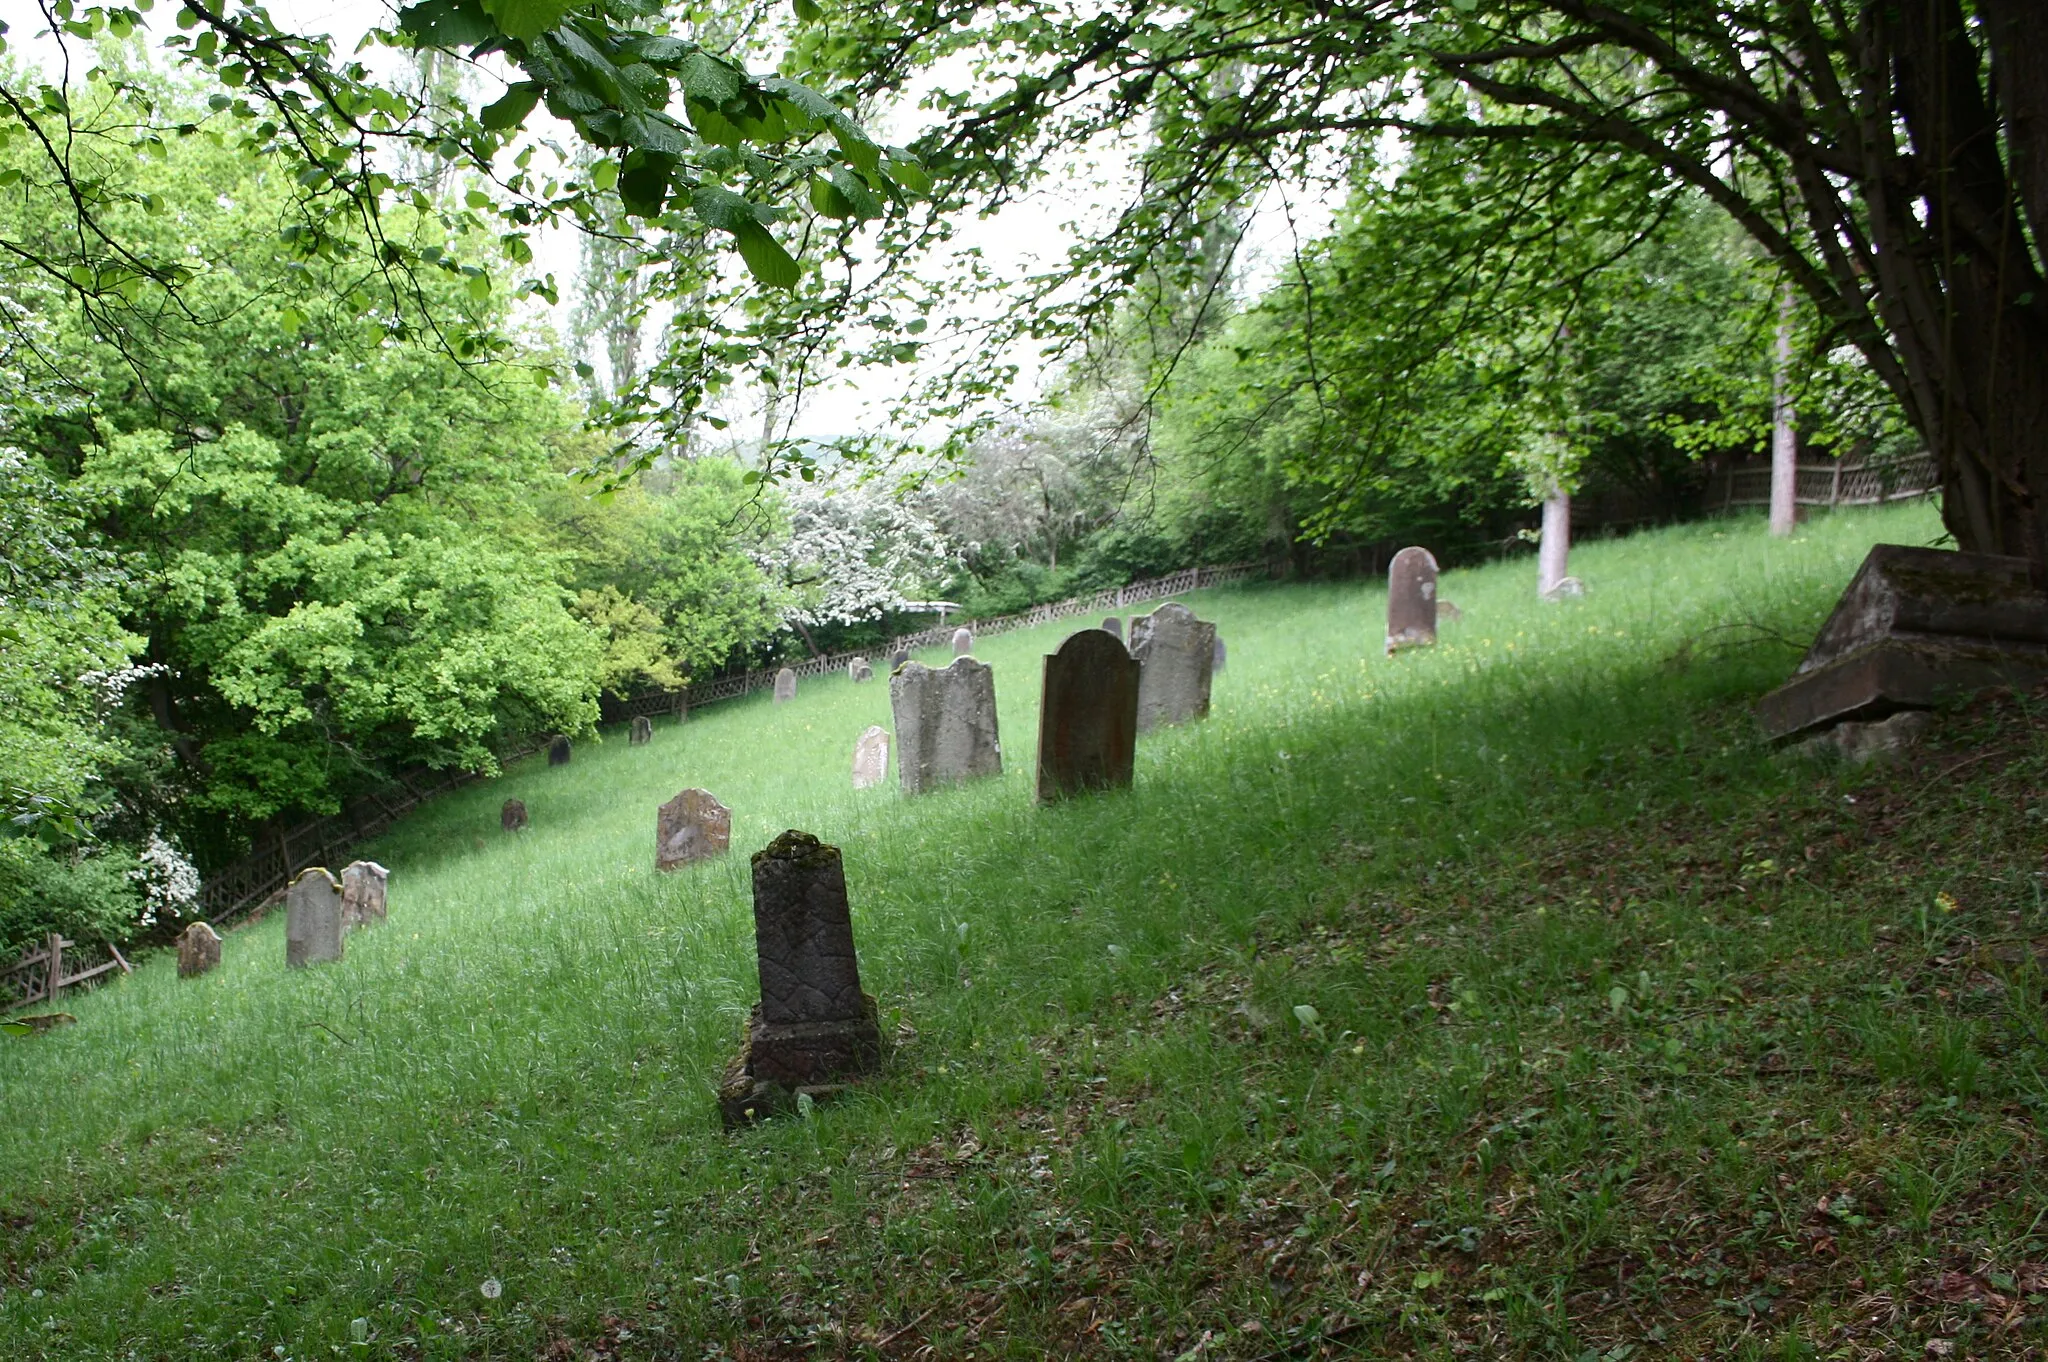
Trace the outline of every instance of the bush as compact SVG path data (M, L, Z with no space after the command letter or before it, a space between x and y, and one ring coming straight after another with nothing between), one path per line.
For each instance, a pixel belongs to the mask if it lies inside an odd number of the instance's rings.
M135 855L124 848L100 848L88 854L52 853L27 838L0 840L0 959L7 959L53 931L79 941L127 943L141 924L145 910L142 865Z

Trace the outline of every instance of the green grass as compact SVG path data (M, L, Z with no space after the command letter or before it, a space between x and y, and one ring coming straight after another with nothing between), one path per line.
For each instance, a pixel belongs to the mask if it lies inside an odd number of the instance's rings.
M73 1003L79 1025L0 1047L0 1357L357 1357L1046 1356L1847 1356L1955 1339L1958 1355L2020 1355L2048 1281L2038 1134L2048 1040L2040 971L2043 730L2021 702L1951 715L1928 751L1890 772L1842 774L1776 758L1756 740L1746 705L1785 674L1871 541L1928 541L1935 521L1919 507L1820 519L1787 544L1733 521L1581 547L1586 601L1539 605L1527 561L1446 575L1443 592L1466 612L1435 651L1380 657L1384 593L1370 585L1248 587L1192 598L1231 644L1210 721L1143 740L1134 791L1040 809L1029 802L1039 661L1065 627L991 638L1007 775L919 800L847 788L853 739L888 716L886 683L805 682L795 703L729 702L630 749L619 730L557 770L536 761L432 804L371 849L392 870L390 923L353 937L341 965L286 973L280 917L229 936L221 972L181 984L166 958ZM712 1089L755 994L746 853L793 826L844 847L863 977L898 1045L886 1073L847 1099L735 1137L719 1133ZM694 784L734 809L734 856L671 876L652 870L654 808ZM500 835L497 804L519 796L531 830Z

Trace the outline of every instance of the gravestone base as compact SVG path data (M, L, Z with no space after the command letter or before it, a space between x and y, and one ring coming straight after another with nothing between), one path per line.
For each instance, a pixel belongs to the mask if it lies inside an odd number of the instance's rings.
M1869 722L1906 710L1930 708L1985 688L2003 685L2025 690L2048 678L2048 648L2023 644L1899 637L1873 644L1794 678L1762 698L1755 709L1768 737L1787 740L1842 722Z
M758 1005L750 1016L743 1046L728 1066L718 1088L723 1123L729 1130L798 1109L800 1095L820 1102L852 1085L846 1081L878 1070L884 1054L876 1004L872 996L862 994L862 1018L843 1022L773 1023L763 1022Z

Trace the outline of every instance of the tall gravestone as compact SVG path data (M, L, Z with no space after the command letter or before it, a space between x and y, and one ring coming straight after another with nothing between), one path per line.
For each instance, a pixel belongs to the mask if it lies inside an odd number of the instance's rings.
M570 739L565 735L558 735L551 740L548 750L548 764L552 767L566 765L571 761L572 751Z
M827 1097L850 1079L878 1069L883 1052L875 1001L861 989L841 853L808 833L788 830L751 859L761 1001L750 1017L743 1048L727 1068L719 1088L721 1115L730 1128L789 1109L800 1096Z
M956 658L970 654L974 643L974 637L971 631L965 627L959 627L954 633L952 640L952 649Z
M1104 630L1121 640L1123 636L1123 623L1121 617L1111 616L1104 618L1100 627Z
M881 784L886 778L890 744L889 732L878 725L866 729L857 741L853 757L851 781L854 789L867 789Z
M316 867L303 871L287 891L287 966L295 968L343 959L344 950L341 887L325 869Z
M345 868L341 876L342 896L341 909L344 928L367 926L384 922L387 916L387 893L388 869L377 863L368 861L355 861Z
M706 790L692 788L683 791L659 808L657 823L657 869L665 871L698 861L724 855L730 848L731 812Z
M786 703L794 699L797 686L797 678L793 669L786 667L779 670L775 678L773 690L773 702L778 705Z
M896 756L902 793L912 796L944 785L1001 773L1002 768L992 667L971 657L959 657L941 671L911 661L892 674L890 687L897 746Z
M629 746L645 745L650 742L652 737L651 721L645 716L636 716L632 721L629 736Z
M1198 619L1186 606L1171 601L1151 613L1131 619L1129 652L1141 665L1137 731L1144 732L1161 725L1182 723L1208 716L1214 659L1215 625Z
M192 922L178 938L177 975L181 978L198 977L216 968L221 962L221 938L207 922Z
M1118 639L1102 629L1077 631L1044 659L1036 792L1041 803L1091 790L1130 786L1132 778L1142 666Z
M506 799L501 808L501 827L504 832L511 833L525 828L528 824L528 813L523 801L516 799Z
M1386 650L1389 655L1403 648L1434 645L1437 637L1438 564L1425 548L1409 547L1399 551L1389 565Z

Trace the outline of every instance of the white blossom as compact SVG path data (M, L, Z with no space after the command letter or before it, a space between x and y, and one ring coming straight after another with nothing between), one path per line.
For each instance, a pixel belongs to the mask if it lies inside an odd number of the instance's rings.
M913 592L922 595L946 575L958 556L947 538L918 506L892 495L885 488L843 475L790 486L784 495L790 533L784 541L755 553L757 564L789 592L783 620L808 625L864 621L901 607Z
M154 925L160 916L183 917L186 910L197 903L201 887L199 872L177 847L156 831L152 830L138 854L140 865L128 874L143 887L144 907L139 924L145 928Z

